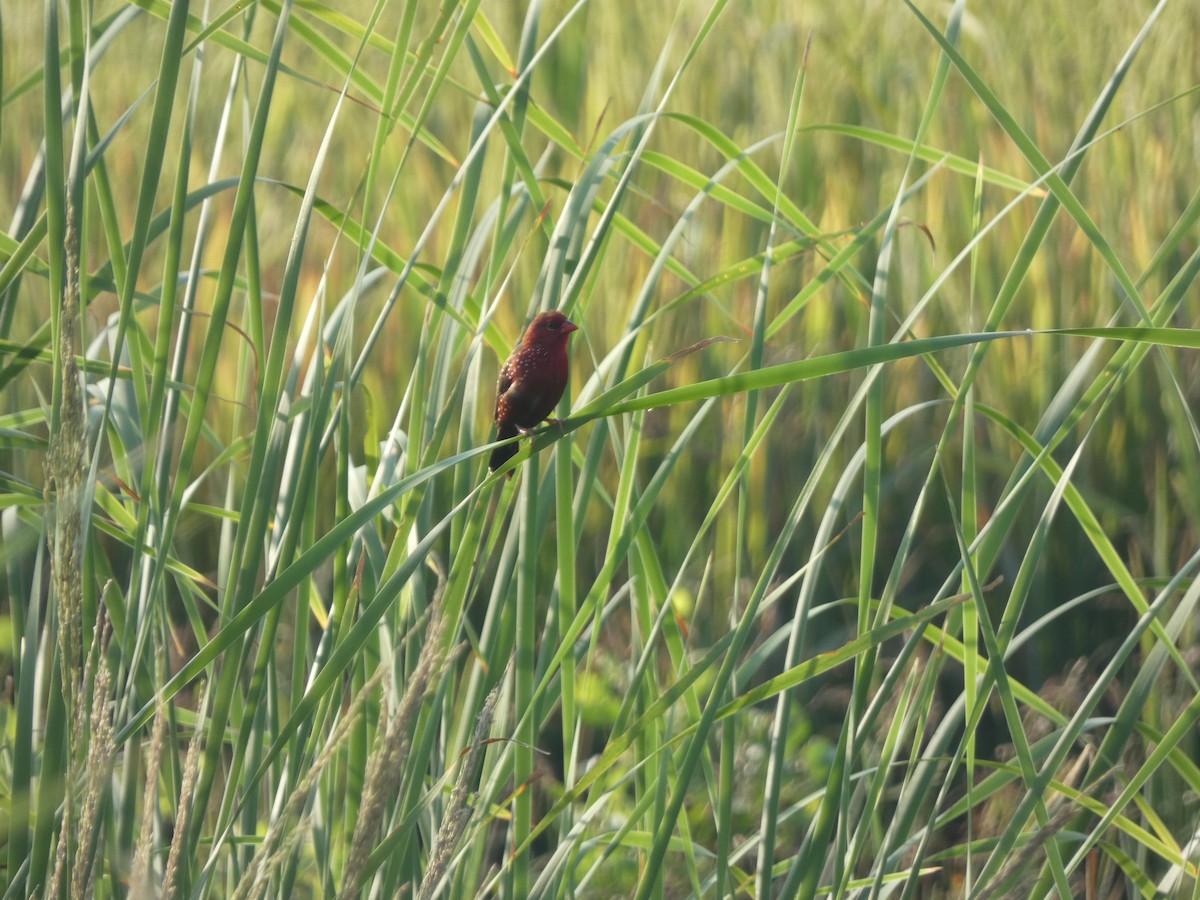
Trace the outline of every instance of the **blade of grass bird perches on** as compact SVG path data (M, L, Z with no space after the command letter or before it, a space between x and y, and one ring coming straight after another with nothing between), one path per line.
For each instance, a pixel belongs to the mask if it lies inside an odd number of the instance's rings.
M715 343L736 343L738 339L720 335L705 339L674 352L636 373L594 399L567 419L554 421L558 431L562 433L572 430L595 416L589 415L583 419L584 411L601 410L624 399L663 373L674 363ZM515 450L502 463L489 465L490 472L510 473L512 469L504 470L502 465L517 454ZM546 445L538 435L532 443L533 453L541 450ZM512 446L516 447L517 441L513 440Z

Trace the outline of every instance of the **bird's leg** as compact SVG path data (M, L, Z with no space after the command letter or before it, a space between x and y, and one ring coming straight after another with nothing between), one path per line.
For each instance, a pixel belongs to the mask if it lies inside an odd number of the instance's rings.
M552 417L548 417L544 421L550 425L558 428L561 433L565 433L565 427L563 419ZM530 428L518 425L516 427L518 432L523 436L529 437L534 436L537 432L537 426Z

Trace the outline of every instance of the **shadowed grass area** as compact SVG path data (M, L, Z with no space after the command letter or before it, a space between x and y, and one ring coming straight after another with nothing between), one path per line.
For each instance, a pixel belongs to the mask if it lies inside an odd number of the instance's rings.
M0 667L10 679L0 757L4 883L9 895L671 897L1197 896L1197 611L1200 522L1197 130L1200 11L1194 4L1037 4L996 9L897 2L650 4L459 2L66 3L4 7L0 99L0 520L5 578ZM496 371L534 312L550 307L578 322L561 428L542 428L507 469L488 475Z

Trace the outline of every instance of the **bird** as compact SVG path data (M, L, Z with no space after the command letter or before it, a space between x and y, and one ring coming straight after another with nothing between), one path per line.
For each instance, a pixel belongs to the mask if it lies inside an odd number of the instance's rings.
M563 394L569 375L567 344L570 334L579 329L561 311L550 310L535 317L526 330L523 337L502 367L499 374L494 419L498 429L497 439L502 440L520 435L531 435L535 427L549 417ZM514 442L493 449L489 463L489 471L495 471L518 452L518 444Z

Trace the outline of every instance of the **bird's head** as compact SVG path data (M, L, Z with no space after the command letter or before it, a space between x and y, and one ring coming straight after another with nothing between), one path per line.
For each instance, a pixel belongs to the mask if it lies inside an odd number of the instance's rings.
M578 326L573 323L561 312L557 310L551 310L540 314L531 322L525 334L523 342L525 345L538 344L549 346L560 345L564 346L571 332L578 330Z

